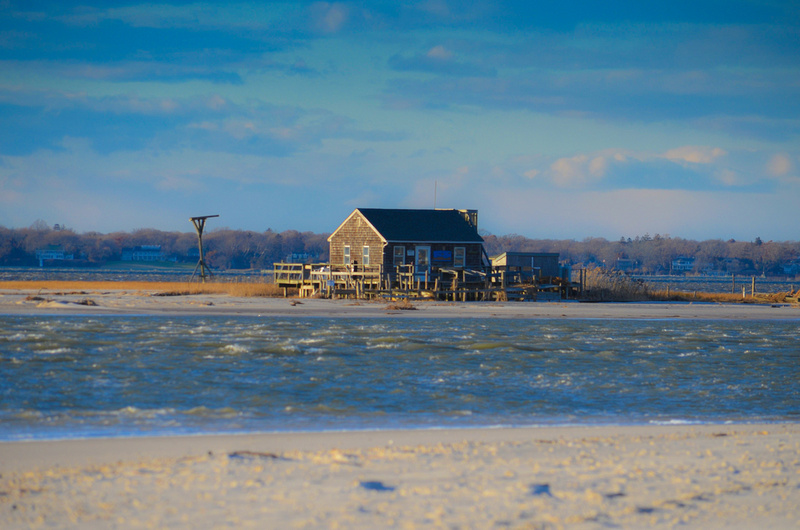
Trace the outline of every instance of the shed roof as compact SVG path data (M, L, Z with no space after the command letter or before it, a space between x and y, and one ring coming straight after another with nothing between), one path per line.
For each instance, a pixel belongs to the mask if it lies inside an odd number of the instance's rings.
M498 255L490 257L492 260L499 259L505 257L558 257L560 253L554 252L521 252L511 251L509 252L504 252Z
M456 210L395 209L358 208L355 212L360 212L364 217L387 242L449 242L482 243L483 239L478 234L476 229Z

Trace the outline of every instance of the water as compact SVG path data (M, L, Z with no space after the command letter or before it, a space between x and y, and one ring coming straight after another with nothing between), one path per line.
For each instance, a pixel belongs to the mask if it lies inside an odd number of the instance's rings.
M226 317L76 316L1 316L0 321L0 440L22 439L278 431L450 427L800 420L800 351L797 322L588 320L462 320Z

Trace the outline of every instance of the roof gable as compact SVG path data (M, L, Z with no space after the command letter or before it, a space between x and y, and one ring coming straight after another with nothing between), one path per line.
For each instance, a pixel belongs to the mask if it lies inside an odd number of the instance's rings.
M476 231L457 210L424 210L360 208L356 210L365 218L386 241L445 242L483 243L483 240Z

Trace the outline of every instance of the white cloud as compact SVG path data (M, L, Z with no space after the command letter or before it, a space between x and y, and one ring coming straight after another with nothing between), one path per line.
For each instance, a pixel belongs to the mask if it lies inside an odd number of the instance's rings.
M701 240L714 238L750 240L760 234L764 239L795 240L792 201L790 194L760 194L679 190L634 189L584 192L573 190L523 190L497 189L484 192L480 207L481 225L492 233L499 234L518 233L533 238L554 239L582 237L603 237L610 240L649 233L670 234L676 237ZM749 211L751 216L731 216L730 211Z
M575 156L562 158L557 160L550 165L550 176L553 183L560 187L575 187L599 181L606 175L609 167L608 161L605 156L598 156L590 157L585 154Z
M777 177L782 177L787 175L792 171L793 167L791 159L786 154L780 153L774 155L767 164L767 170L770 175Z
M659 151L636 151L617 148L580 152L554 159L540 154L516 154L508 157L501 165L507 175L515 175L517 186L544 189L550 187L558 189L611 190L616 189L687 190L691 191L710 190L743 192L760 187L795 186L800 179L797 173L797 157L791 153L767 153L754 149L737 149L729 151L716 147L686 146L678 149ZM492 175L484 170L481 175L488 179Z
M453 52L441 45L439 45L432 48L427 52L427 56L430 58L442 60L450 60L453 56Z
M578 185L585 181L585 174L584 167L588 158L584 155L579 155L569 158L561 158L555 161L550 167L553 182L557 185L562 187Z
M677 148L665 152L662 157L675 162L679 162L698 164L708 164L713 162L718 158L727 154L726 151L718 147L694 146L685 146Z
M730 169L722 169L715 173L715 178L720 182L728 186L737 186L746 184L746 182L739 173Z
M599 156L592 159L589 163L588 169L590 174L595 177L602 177L605 175L608 168L608 162L606 158L602 156Z

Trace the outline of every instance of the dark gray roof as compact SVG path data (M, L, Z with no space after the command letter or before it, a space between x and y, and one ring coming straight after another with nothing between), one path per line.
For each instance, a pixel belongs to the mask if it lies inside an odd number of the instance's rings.
M482 243L483 239L478 235L477 230L470 225L458 211L452 210L379 209L367 208L357 209L387 241L407 242L451 242Z

